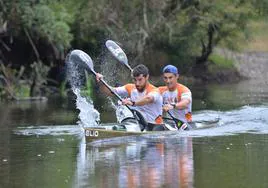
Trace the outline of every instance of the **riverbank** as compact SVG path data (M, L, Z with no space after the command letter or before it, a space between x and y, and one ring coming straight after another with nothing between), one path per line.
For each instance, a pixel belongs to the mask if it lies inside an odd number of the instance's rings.
M249 35L246 37L238 37L232 47L232 48L237 50L236 51L226 48L224 44L214 49L213 53L211 54L207 63L207 70L197 69L197 71L200 71L199 76L195 77L195 81L206 82L215 82L219 83L228 82L228 83L237 82L246 79L252 79L259 80L259 82L267 82L268 78L268 38L266 32L268 28L268 24L267 20L261 19L255 19L248 23L247 28ZM193 74L191 71L189 75Z
M235 52L225 49L217 49L216 48L215 53L219 54L225 58L229 60L233 60L234 66L233 72L238 73L238 77L242 78L243 79L256 79L262 81L267 82L268 78L268 52L258 52L260 51L252 52L242 52L244 53ZM232 78L235 80L238 78Z
M214 83L235 83L244 80L249 79L253 79L261 81L259 82L267 83L268 77L268 52L255 51L255 52L251 51L245 52L236 52L221 48L217 48L211 56L209 60L206 65L207 69L195 67L195 70L189 73L185 76L182 76L182 79L187 82Z

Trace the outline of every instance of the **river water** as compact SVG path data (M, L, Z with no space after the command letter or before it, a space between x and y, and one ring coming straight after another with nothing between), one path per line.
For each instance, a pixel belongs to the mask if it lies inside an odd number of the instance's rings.
M175 132L161 133L154 135L145 135L134 137L118 138L90 143L86 143L83 134L78 118L79 113L72 99L51 98L47 101L39 102L17 102L1 103L0 110L0 188L13 187L26 188L47 187L51 188L68 187L182 187L212 188L217 187L239 188L268 187L268 146L268 88L266 82L258 82L253 81L244 81L237 84L213 85L199 85L191 86L193 97L194 120L212 120L216 118L220 118L219 126L212 128L182 132ZM116 121L113 110L101 111L101 121L108 124Z

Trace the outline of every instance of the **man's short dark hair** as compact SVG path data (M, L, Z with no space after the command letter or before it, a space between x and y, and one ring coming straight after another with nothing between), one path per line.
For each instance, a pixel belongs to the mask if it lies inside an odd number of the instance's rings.
M142 74L145 78L148 74L149 76L149 71L147 67L145 65L141 64L137 65L137 66L133 68L132 76L135 77L137 77L141 75Z

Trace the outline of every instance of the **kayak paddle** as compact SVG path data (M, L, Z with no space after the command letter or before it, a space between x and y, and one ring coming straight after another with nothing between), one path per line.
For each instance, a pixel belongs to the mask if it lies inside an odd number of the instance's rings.
M69 60L78 64L82 67L83 67L87 70L88 70L93 74L96 76L97 74L94 69L93 62L90 56L86 53L81 50L72 50L69 56ZM141 131L143 131L145 127L149 126L148 125L141 113L136 110L131 108L127 105L125 105L133 114L143 126L141 129ZM100 80L107 89L114 95L118 98L118 100L122 102L124 100L112 89L114 88L110 87L102 78Z
M129 66L127 57L123 50L121 49L117 43L111 40L107 40L105 44L108 49L117 60L124 65L132 72L132 68Z

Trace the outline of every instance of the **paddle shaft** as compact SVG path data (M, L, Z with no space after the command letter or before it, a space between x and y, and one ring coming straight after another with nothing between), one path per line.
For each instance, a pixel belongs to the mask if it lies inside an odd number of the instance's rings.
M129 66L129 64L124 63L124 64L132 73L133 69Z
M182 122L181 121L175 118L170 112L171 111L167 111L168 114L173 120L176 124L177 125L176 128L178 126L178 122Z
M105 87L114 95L122 102L124 100L115 92L114 91L103 79L100 79L100 80ZM97 76L97 73L92 69L90 69L91 72L96 76ZM125 105L131 112L132 110L128 105Z

